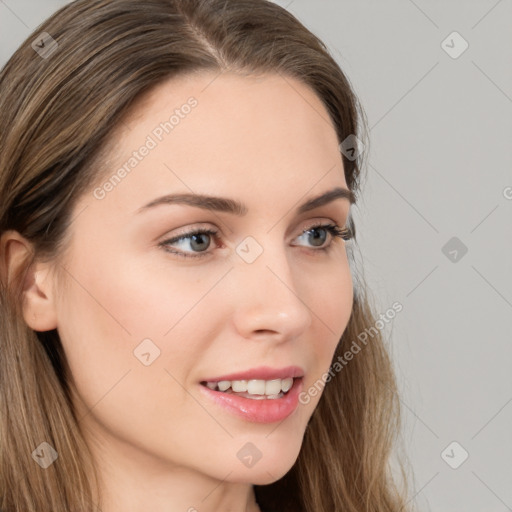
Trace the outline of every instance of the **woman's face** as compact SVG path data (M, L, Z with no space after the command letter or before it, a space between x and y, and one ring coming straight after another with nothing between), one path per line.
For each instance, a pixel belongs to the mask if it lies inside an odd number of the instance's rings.
M319 393L299 402L296 395L318 384L329 367L337 344L350 318L353 290L345 241L323 228L307 232L315 225L334 224L346 228L350 204L343 196L300 213L299 208L309 200L334 189L347 187L335 132L321 101L303 83L276 75L248 77L202 73L168 81L152 91L120 126L119 145L111 156L108 175L81 199L75 209L69 248L63 264L64 286L55 290L57 326L80 399L76 401L80 422L97 455L111 467L191 470L219 480L260 484L269 483L285 475L297 458L307 423L320 399ZM250 383L248 392L278 394L294 376L293 387L282 399L210 390L218 380L276 381ZM186 204L161 198L177 194L207 195L227 199L221 202L211 200ZM198 229L213 230L217 235L202 234L170 241ZM233 201L243 204L244 213L229 211ZM243 381L231 385L243 390Z

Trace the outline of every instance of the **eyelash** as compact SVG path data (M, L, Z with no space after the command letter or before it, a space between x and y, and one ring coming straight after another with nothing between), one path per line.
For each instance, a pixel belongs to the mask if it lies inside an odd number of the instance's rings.
M176 251L169 249L168 245L191 237L195 235L199 235L204 234L212 236L217 243L219 240L218 231L210 229L197 229L197 230L185 233L175 238L162 241L159 245L166 251L181 257L188 258L201 258L211 253L211 251L207 252L194 253L194 255L180 251ZM304 230L299 236L316 229L324 229L330 233L332 237L339 237L346 241L347 241L353 238L353 234L350 228L340 228L338 225L331 223L326 224L318 223ZM328 253L333 245L332 240L329 245L317 249L312 248L314 252L321 251Z

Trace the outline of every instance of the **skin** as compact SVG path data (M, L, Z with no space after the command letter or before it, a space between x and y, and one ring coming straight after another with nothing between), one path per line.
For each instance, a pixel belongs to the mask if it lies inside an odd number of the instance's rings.
M305 370L303 389L307 390L328 370L337 344L350 318L353 292L346 242L319 230L332 251L324 253L304 231L319 221L346 227L351 203L343 198L296 217L294 210L308 199L336 187L347 187L336 134L322 102L304 83L277 75L244 76L227 73L218 76L204 72L171 79L143 97L119 127L116 150L112 153L107 175L111 176L144 143L156 126L194 95L199 104L103 199L95 198L92 190L84 192L74 211L67 251L58 262L38 263L32 270L25 289L25 321L35 330L58 329L77 391L75 403L83 432L95 458L101 480L102 512L129 511L258 511L252 484L268 484L280 478L293 466L300 449L305 429L321 395L317 395L281 423L260 424L236 416L203 397L199 382L205 378L264 365L275 367L298 365ZM191 191L236 199L248 206L244 217L181 205L162 205L137 214L138 208L165 194ZM186 259L165 251L158 243L199 227L219 230L220 242L206 238L208 256ZM160 349L160 355L147 367L134 356L134 349L147 337ZM249 235L264 249L253 263L247 263L234 250ZM240 462L236 452L250 441L263 455L250 469ZM21 258L26 241L12 234L12 262ZM175 250L198 254L191 238L172 245Z

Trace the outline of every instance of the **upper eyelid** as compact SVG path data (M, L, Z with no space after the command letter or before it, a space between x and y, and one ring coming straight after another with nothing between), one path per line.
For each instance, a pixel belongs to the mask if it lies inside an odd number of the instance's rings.
M175 239L192 234L197 231L202 230L211 230L216 232L216 236L221 236L224 231L220 228L207 222L200 222L190 227L180 228L176 234L163 235L166 240ZM346 228L349 218L344 222L340 222L334 218L318 217L316 219L301 221L297 223L300 226L304 226L299 231L298 235L301 235L305 231L310 229L316 225L321 224L333 224L338 226L342 229Z
M222 239L222 232L219 228L206 225L200 225L185 230L173 236L168 236L164 237L160 244L171 243L177 243L184 239L190 238L192 236L196 233L202 231L212 231L211 236L216 239ZM343 223L339 223L336 221L323 219L325 220L313 220L309 223L305 224L304 226L294 238L301 236L306 232L316 227L317 228L323 227L323 229L328 229L322 226L330 225L338 226L340 230L351 229Z

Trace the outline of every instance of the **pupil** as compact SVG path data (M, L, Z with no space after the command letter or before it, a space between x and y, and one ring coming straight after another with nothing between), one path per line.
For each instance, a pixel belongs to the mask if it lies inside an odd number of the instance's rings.
M201 234L197 234L192 236L192 240L191 245L193 248L195 243L196 243L197 239L199 239L202 237L208 237L208 235L203 233ZM205 244L201 245L195 247L199 249L199 250L203 250L208 248L209 244L203 245Z
M314 237L316 240L321 239L319 244L316 245L320 246L324 244L326 236L324 228L320 230L324 232L324 236L317 237L317 236ZM320 229L321 228L316 228L310 231L312 231L312 233L318 233ZM315 245L314 243L313 245Z

